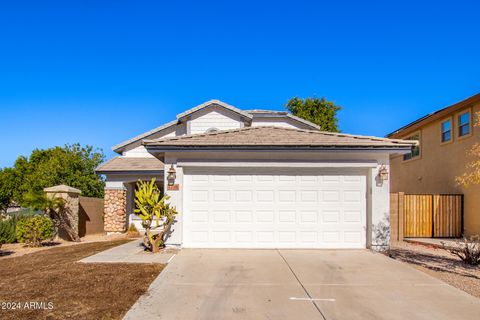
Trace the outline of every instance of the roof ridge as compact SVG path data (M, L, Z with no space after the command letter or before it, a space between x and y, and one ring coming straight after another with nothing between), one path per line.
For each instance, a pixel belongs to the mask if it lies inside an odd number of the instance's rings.
M231 133L235 132L251 130L252 129L256 129L264 127L264 126L257 126L253 127L246 127L231 129L214 131L212 132L207 132L192 134L180 136L171 137L167 137L149 140L148 139L142 140L145 142L151 142L156 141L154 142L165 141L172 141L189 138L194 137L214 136L215 135Z
M207 101L187 110L178 114L177 114L176 118L179 119L183 118L202 109L214 104L218 105L231 111L237 113L246 118L251 119L252 115L239 108L217 99L211 99Z

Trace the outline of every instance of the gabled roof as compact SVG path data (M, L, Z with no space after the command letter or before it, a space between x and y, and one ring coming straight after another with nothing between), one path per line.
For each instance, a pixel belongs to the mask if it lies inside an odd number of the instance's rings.
M252 115L235 107L221 101L220 100L212 99L195 107L177 115L177 120L181 120L192 114L201 110L205 108L210 107L213 105L217 105L229 110L233 112L238 114L244 118L248 120L252 120Z
M383 138L327 132L276 127L245 127L245 128L192 135L152 140L144 140L143 143L147 149L163 149L168 150L179 149L206 149L210 148L217 149L261 149L265 150L274 149L293 149L297 148L310 149L351 149L380 148L409 149L418 143L416 141L398 140Z
M174 120L154 129L153 129L142 134L136 136L123 142L112 147L112 150L116 152L121 152L121 149L126 146L137 141L147 137L156 133L162 130L166 129L175 125L178 123L178 120Z
M147 138L152 135L176 125L192 114L203 109L211 106L212 105L218 105L240 115L240 116L249 121L254 117L263 116L286 117L302 123L315 129L321 129L318 125L304 119L295 116L285 111L261 110L250 110L244 111L226 103L216 99L212 99L186 111L177 115L175 120L129 139L118 144L112 147L112 150L118 153L122 153L123 148L142 139Z
M438 120L454 112L458 111L463 108L475 103L480 102L480 93L479 93L466 99L431 113L420 118L406 125L387 135L387 137L399 137L419 129L421 127L436 120Z
M160 171L164 170L164 163L160 160L156 158L152 157L130 157L118 156L120 157L115 157L108 161L100 165L95 169L96 173L102 174L105 173L132 172L155 171Z

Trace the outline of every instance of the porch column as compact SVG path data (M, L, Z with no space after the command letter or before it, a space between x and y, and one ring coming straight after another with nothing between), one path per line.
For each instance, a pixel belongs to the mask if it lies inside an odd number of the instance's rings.
M123 185L119 186L112 187L107 184L105 189L104 204L104 229L107 234L122 233L126 232L127 228L127 221L126 198L126 189Z

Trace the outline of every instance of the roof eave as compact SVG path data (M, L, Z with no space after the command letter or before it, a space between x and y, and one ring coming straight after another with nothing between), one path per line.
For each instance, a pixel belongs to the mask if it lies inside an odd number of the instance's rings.
M147 144L145 147L148 151L153 152L182 151L401 151L410 152L412 145L402 146L269 146L262 145L256 146L246 145L230 146L221 145L223 146L213 145L180 146L164 145L160 146Z
M158 132L162 130L167 129L177 124L179 120L173 120L163 125L146 132L142 134L136 136L130 139L124 141L116 145L111 148L112 150L113 151L119 154L123 153L124 147L125 147L129 145Z
M163 174L165 170L161 169L157 169L155 170L103 170L95 171L96 174Z
M287 113L286 117L297 121L314 128L318 130L321 130L321 127L318 125L305 119L301 118L289 113Z

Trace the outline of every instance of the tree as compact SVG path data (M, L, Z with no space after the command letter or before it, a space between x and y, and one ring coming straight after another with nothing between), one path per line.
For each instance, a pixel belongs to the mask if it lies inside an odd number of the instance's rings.
M324 97L320 98L315 97L302 99L303 98L294 97L287 102L286 109L294 115L319 125L322 131L339 132L337 114L341 107L332 102L325 99Z
M13 197L13 191L15 188L15 183L14 176L12 168L5 168L0 170L0 212L6 213L7 208L11 204Z
M467 155L469 155L474 159L469 163L468 163L466 167L466 171L461 175L455 178L458 185L462 185L466 187L471 184L480 184L480 143L477 143L472 146L470 150L468 150ZM480 127L480 112L478 112L476 118L475 126Z
M100 176L96 175L94 170L98 165L104 161L105 156L101 150L95 150L90 146L81 146L79 143L62 147L55 147L47 149L35 149L28 158L24 156L18 157L13 167L9 173L11 190L11 198L12 199L23 206L24 195L30 192L41 192L46 187L62 184L65 184L81 190L83 195L94 197L103 197L104 181ZM2 188L2 182L5 178L0 176L0 195ZM0 175L4 176L6 168Z
M175 219L177 213L176 209L168 204L169 196L165 195L161 196L161 193L155 183L155 177L150 182L138 181L137 186L137 190L135 193L135 201L136 207L134 211L142 220L142 225L145 229L144 245L150 250L154 252L158 252L160 248L165 246L166 237L170 234L170 229ZM156 233L151 229L160 229L159 233ZM155 226L152 228L152 224L155 219Z

